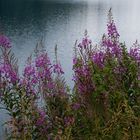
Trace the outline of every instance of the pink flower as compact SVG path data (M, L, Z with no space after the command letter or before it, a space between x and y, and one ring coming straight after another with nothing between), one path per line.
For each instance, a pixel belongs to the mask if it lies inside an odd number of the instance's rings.
M138 42L136 41L130 49L129 55L138 62L140 62L140 46Z
M36 122L36 125L41 126L43 125L46 117L46 112L42 110L39 110L39 117Z
M112 21L110 22L109 22L107 26L108 28L108 34L111 38L112 37L118 38L120 36L117 30L115 23Z
M47 66L51 64L49 59L47 55L48 54L41 54L41 55L37 57L35 61L36 67L40 67L39 68Z
M64 73L60 64L56 64L52 66L54 66L54 73L60 74L64 74Z
M9 38L3 35L0 35L0 46L2 46L4 48L11 48L11 44Z
M24 76L31 77L29 76L34 76L35 74L35 68L31 65L27 65L24 70Z
M17 74L15 70L14 72L14 70L11 66L10 64L2 64L0 68L0 71L1 77L7 78L9 81L9 82L14 83L19 79Z
M94 54L92 58L93 62L101 68L103 68L104 64L104 59L105 57L103 52L98 52Z
M73 65L76 65L78 61L79 60L75 57L74 59L73 57Z
M84 37L81 43L79 43L78 47L82 49L83 47L85 49L92 44L92 42L86 35L85 39Z

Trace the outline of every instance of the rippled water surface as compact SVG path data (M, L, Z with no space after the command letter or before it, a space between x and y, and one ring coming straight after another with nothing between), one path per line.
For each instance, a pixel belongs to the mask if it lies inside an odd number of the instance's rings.
M102 35L106 30L107 13L111 6L112 8L115 21L121 36L121 40L126 42L128 45L128 49L135 40L136 39L140 40L140 18L139 14L140 10L140 0L129 1L131 0L89 0L85 1L76 0L68 1L70 0L60 1L50 0L49 2L45 0L0 0L0 33L3 33L10 37L13 45L13 50L15 54L19 59L20 69L21 70L25 63L26 59L33 51L38 41L43 37L45 41L45 46L51 59L54 60L54 47L57 43L58 47L58 56L61 63L65 72L65 76L68 83L72 88L72 81L71 83L72 75L72 65L73 47L76 39L81 40L84 30L87 29L91 37L95 43L99 42ZM5 118L5 116L0 113L1 124ZM0 131L0 135L2 135L2 131Z

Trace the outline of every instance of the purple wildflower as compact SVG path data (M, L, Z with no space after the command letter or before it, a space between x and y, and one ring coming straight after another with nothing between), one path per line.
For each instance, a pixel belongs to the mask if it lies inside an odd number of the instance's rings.
M105 47L106 51L108 52L113 56L120 56L122 52L122 48L120 46L119 41L115 40L113 40L104 36L102 40L102 46Z
M108 37L115 38L113 39L118 39L120 35L119 34L117 30L116 26L114 22L111 9L110 8L108 16L108 20L109 20L107 25L108 29Z
M111 39L107 38L104 36L102 40L102 45L104 46L108 46L106 47L111 48L113 45L113 43Z
M1 64L0 71L1 77L3 77L7 79L8 80L10 81L8 82L14 83L18 80L18 76L16 72L12 69L11 65L7 64L3 64L2 66Z
M93 62L98 66L101 68L103 68L104 64L104 57L105 59L104 53L100 51L100 52L95 53L92 58Z
M137 40L130 49L129 55L138 62L140 62L140 46Z
M46 53L40 55L36 58L35 63L35 64L37 68L37 76L40 80L41 79L44 78L42 79L47 78L49 81L51 79L52 67L50 60L47 55Z
M64 74L64 73L60 64L59 63L57 64L52 65L54 66L54 73L60 74Z
M11 48L11 44L9 38L3 35L0 35L0 46L2 46L4 48Z
M43 125L46 117L46 115L45 111L41 110L39 110L39 117L37 121L36 120L36 125L41 126Z
M92 43L91 39L88 38L88 36L85 36L85 39L84 37L81 43L79 43L78 47L82 49L83 47L85 49L91 45Z
M36 74L36 72L35 67L30 64L29 64L25 67L24 72L23 76L24 75L23 79L20 80L20 84L25 86L27 94L28 93L32 93L32 95L35 95L38 91L37 90L39 89L36 88L38 81Z
M110 21L112 22L108 23L107 28L108 26L108 36L111 37L118 38L120 36L118 32L115 24L114 21Z
M74 70L75 74L73 78L73 79L75 82L77 86L78 92L81 94L87 94L91 91L94 91L94 87L95 88L91 78L91 73L89 68L88 65L79 66L79 65L75 67Z
M55 85L54 84L52 81L48 81L47 85L48 89L53 89Z
M47 55L48 54L41 54L41 55L37 57L35 61L36 67L40 67L39 68L47 66L51 64L49 59Z
M107 26L108 31L108 35L104 35L102 39L102 46L105 47L106 51L107 51L113 56L120 56L120 55L122 51L121 46L120 48L119 37L120 36L118 32L115 24L113 19L111 9L110 9L108 17L109 17L109 20Z
M73 59L73 65L76 65L78 60L75 56Z
M91 40L87 38L89 37L84 37L86 38L83 38L82 43L83 46L85 47L89 45L91 45Z
M35 68L33 66L29 65L27 65L24 70L24 76L31 77L29 76L34 76L35 74Z

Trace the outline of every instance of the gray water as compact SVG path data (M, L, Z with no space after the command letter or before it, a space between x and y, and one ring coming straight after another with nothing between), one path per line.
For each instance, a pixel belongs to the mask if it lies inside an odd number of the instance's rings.
M20 69L22 69L25 64L26 59L33 51L38 41L43 37L45 41L45 46L51 59L54 60L54 47L57 43L58 49L58 57L61 62L62 66L64 70L67 83L72 87L73 83L71 82L72 76L72 67L73 47L76 39L80 40L83 36L84 30L87 29L89 34L92 39L94 44L98 43L102 36L102 34L106 32L107 13L111 6L112 10L117 27L119 32L121 36L121 40L126 42L128 49L136 39L140 40L140 18L139 14L140 10L140 0L134 0L133 1L127 0L70 0L60 0L62 1L48 0L0 0L0 31L6 35L12 40L13 50L17 58L19 59ZM0 123L4 122L5 118L4 112L0 111ZM1 128L0 135L2 135L3 132ZM0 140L4 138L0 137Z

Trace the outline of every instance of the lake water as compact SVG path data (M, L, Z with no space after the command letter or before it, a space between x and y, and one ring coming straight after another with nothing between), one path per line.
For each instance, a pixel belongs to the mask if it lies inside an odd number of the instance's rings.
M87 29L89 34L92 39L94 43L98 43L101 39L102 35L106 31L107 13L110 8L111 7L118 30L121 36L121 40L126 42L128 49L136 39L140 40L140 18L139 14L140 10L140 1L136 0L132 1L128 0L82 0L67 0L59 2L59 0L56 3L54 0L50 1L42 0L0 0L0 31L6 35L11 39L15 55L19 58L20 70L22 69L25 63L26 59L33 51L38 41L43 37L45 41L45 46L51 59L54 60L54 47L57 43L58 49L58 57L61 62L62 66L64 70L67 83L72 87L73 83L71 82L72 76L72 67L73 47L76 39L80 40L82 37L85 29ZM1 111L0 113L0 120L1 124L4 121L5 117ZM2 131L1 129L0 134L2 136Z

